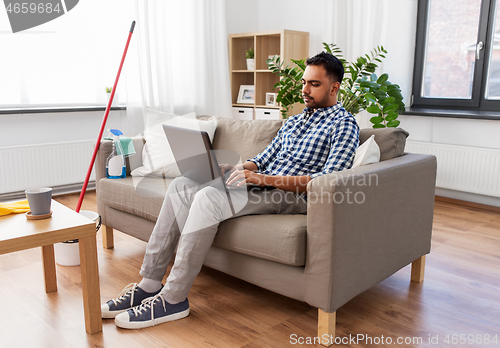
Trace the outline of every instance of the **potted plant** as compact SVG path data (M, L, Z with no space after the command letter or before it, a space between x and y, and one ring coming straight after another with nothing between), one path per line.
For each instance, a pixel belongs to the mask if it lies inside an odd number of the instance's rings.
M245 51L245 53L247 66L247 70L254 70L255 64L254 53L254 49L252 48L250 48Z
M353 62L348 62L342 58L342 53L336 45L323 43L325 50L337 56L343 63L345 70L345 75L339 91L338 98L346 110L354 115L364 110L375 115L369 119L374 128L397 127L400 122L397 118L404 110L403 97L399 86L388 81L388 74L384 73L379 77L375 74L375 70L387 52L382 46L377 47L367 54L358 58ZM292 105L298 102L303 104L302 95L302 84L301 80L306 67L305 59L297 60L292 59L292 63L285 66L278 55L267 60L268 68L279 76L280 80L273 88L279 88L276 100L282 104L282 114L285 119Z
M112 87L105 87L106 95L106 106L109 102L109 100L111 96L112 91ZM112 102L112 106L114 107L117 107L119 103L118 97L118 93L115 92L114 97Z

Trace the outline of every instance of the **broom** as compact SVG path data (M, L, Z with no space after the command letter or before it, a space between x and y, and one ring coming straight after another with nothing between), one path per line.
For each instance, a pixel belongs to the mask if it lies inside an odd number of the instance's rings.
M131 38L135 25L135 21L133 21L131 26L126 44L120 64L107 106L105 112L94 150L90 163L78 202L76 208L76 212L79 213L85 195L86 189L88 184L95 160L100 144L101 139L106 125L109 113L111 106L115 93L119 78L126 55Z

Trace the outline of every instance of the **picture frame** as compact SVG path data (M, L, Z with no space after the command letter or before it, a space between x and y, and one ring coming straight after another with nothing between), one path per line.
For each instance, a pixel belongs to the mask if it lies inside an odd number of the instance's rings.
M266 106L277 106L276 97L277 97L277 93L266 93L266 100L265 102Z
M255 86L253 85L240 85L237 102L239 104L255 104Z

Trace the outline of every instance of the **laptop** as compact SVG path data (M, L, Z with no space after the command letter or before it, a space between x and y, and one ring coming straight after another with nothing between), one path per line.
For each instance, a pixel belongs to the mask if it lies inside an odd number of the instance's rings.
M214 182L216 186L220 185L220 189L225 191L231 208L231 212L235 215L234 209L229 191L234 189L247 190L247 186L238 187L231 185L227 185L226 182L230 174L229 172L222 175L219 164L212 146L208 133L204 131L183 128L167 125L162 125L173 154L180 172L184 176L200 184L205 184L210 182ZM240 158L233 151L231 156L228 150L227 159L224 163L237 164Z

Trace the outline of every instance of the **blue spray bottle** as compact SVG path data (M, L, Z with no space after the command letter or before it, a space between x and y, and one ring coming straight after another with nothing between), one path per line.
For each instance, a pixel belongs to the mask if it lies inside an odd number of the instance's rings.
M116 129L110 129L110 131L113 135L113 147L111 153L107 159L106 166L106 174L108 178L113 179L118 179L126 177L126 166L124 152L119 137L124 134Z

